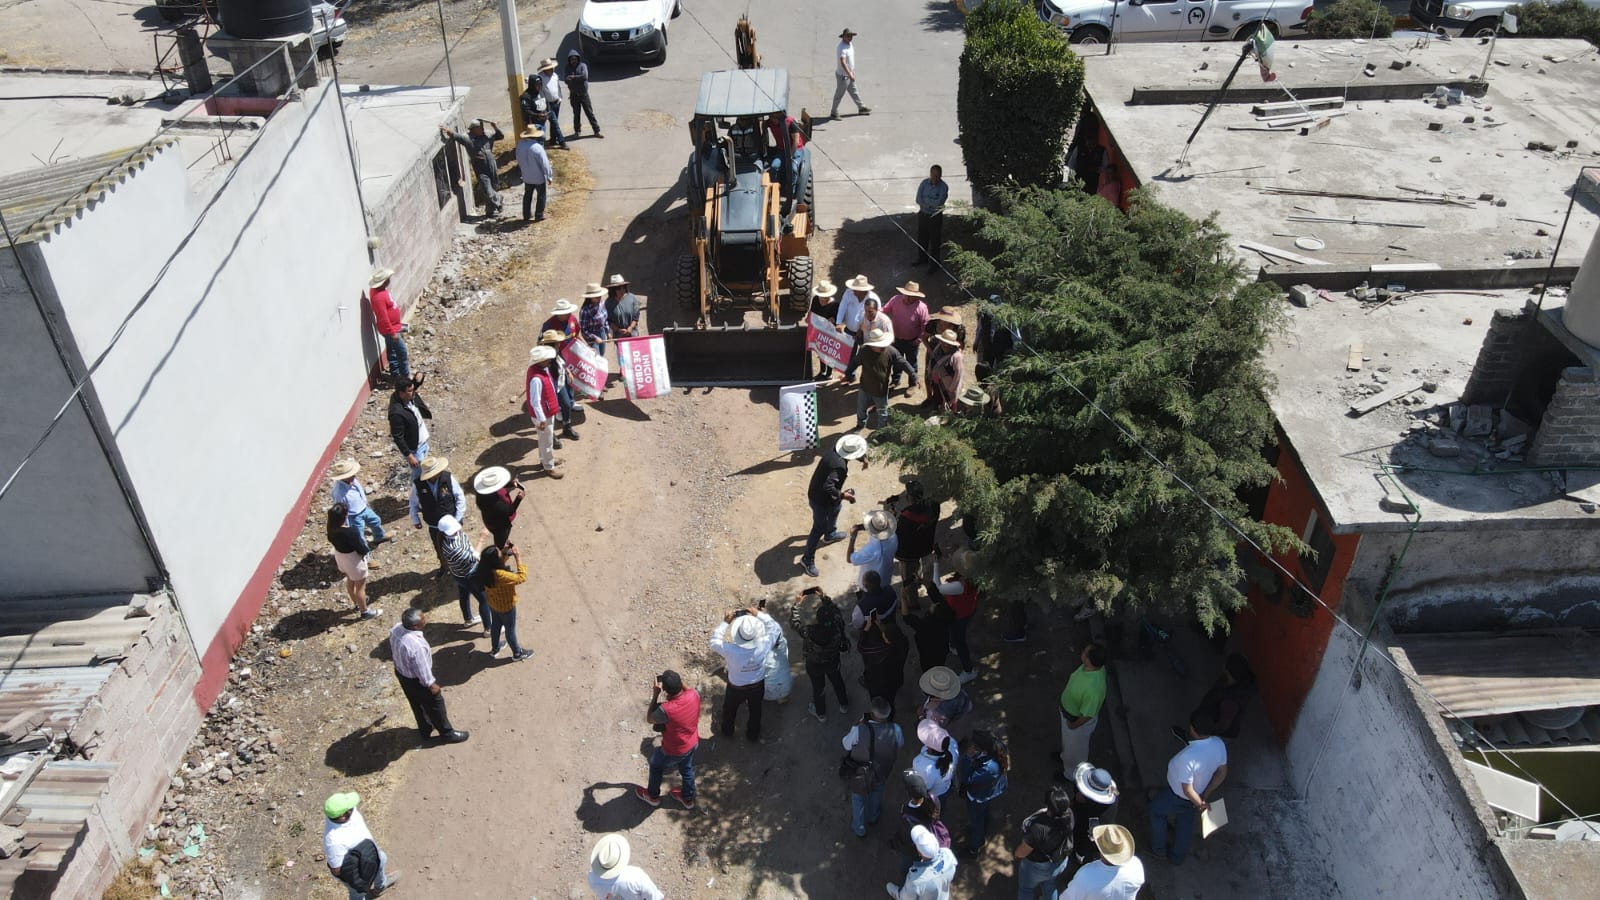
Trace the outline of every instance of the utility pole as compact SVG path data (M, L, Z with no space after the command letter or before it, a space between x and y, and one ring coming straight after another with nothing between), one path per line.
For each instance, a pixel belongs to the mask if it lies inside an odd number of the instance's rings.
M524 127L520 103L520 97L526 84L517 21L515 0L499 0L503 45L505 57L507 84L514 126L513 135L519 136Z

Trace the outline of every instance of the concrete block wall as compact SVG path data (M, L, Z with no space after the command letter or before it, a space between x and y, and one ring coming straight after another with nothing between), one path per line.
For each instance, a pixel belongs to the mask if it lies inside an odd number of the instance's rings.
M1442 723L1423 714L1407 682L1380 656L1386 652L1380 645L1369 648L1354 689L1349 684L1360 641L1340 627L1331 636L1314 685L1303 706L1286 750L1294 789L1304 793L1303 809L1319 855L1326 859L1343 897L1438 897L1495 899L1521 895L1492 839L1486 805L1480 812L1459 781L1469 777L1458 758L1451 760L1441 745Z
M63 898L98 896L142 841L146 824L155 818L171 777L204 717L192 697L200 675L200 662L186 633L183 620L167 596L152 599L152 623L74 726L71 736L92 761L121 764L89 825L89 831L68 864L54 895Z
M446 172L446 203L439 204L433 164L434 155L452 152L446 145L437 142L431 149L432 155L420 157L378 203L368 208L368 222L373 234L382 240L376 254L377 262L396 271L391 283L391 295L403 312L409 310L428 283L438 260L451 243L462 213Z
M1589 367L1569 367L1563 371L1534 438L1528 461L1534 466L1600 466L1600 373Z
M1536 324L1531 310L1519 311L1503 307L1495 311L1462 397L1462 402L1469 404L1485 404L1498 408L1506 405L1509 397L1515 406L1517 400L1540 402L1543 398L1530 380L1541 381L1554 374L1549 368L1553 360L1559 366L1561 360L1576 361L1562 344L1547 329ZM1538 410L1519 409L1516 414L1525 418L1537 418Z

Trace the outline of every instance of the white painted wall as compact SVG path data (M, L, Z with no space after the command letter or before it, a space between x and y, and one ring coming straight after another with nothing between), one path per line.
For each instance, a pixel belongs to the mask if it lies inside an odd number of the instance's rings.
M158 572L81 405L74 403L0 503L0 597L141 592ZM4 411L0 416L0 483L9 477L40 437L71 391L72 384L12 252L0 249L0 333L6 344L0 355L0 379ZM48 295L50 286L43 272L35 272L35 288ZM19 249L26 256L32 248L25 245Z
M1344 897L1497 898L1517 895L1488 836L1491 823L1480 815L1457 782L1464 769L1448 757L1401 676L1379 656L1386 653L1380 646L1371 647L1361 665L1360 685L1352 693L1348 684L1360 641L1343 628L1334 629L1314 685L1305 702L1286 750L1295 792L1305 791L1304 808L1318 855L1326 859ZM1345 704L1330 732L1342 696Z
M361 213L352 180L336 97L324 86L276 112L234 168L233 181L216 194L217 172L196 189L180 155L169 149L39 246L80 350L89 361L103 352L120 322L171 259L171 267L95 376L95 386L175 587L175 592L196 649L203 654L243 591L353 403L365 374L361 346L361 295L368 267ZM214 196L215 202L186 247L177 247Z

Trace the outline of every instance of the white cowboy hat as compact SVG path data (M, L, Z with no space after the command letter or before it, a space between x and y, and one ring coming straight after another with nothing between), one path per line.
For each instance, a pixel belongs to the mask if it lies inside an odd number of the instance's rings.
M563 332L553 329L544 331L540 336L539 343L542 345L560 344L565 342L568 338Z
M913 281L909 281L897 288L898 293L911 297L924 298L925 294L920 289L919 283Z
M832 297L836 295L837 289L835 285L830 282L824 280L816 283L813 288L812 293L812 297Z
M864 274L859 274L846 281L846 287L853 291L860 292L873 291L874 287Z
M353 478L358 474L361 468L358 462L352 458L346 458L335 463L329 471L328 476L331 480L341 481Z
M630 848L626 839L621 834L607 834L600 839L591 851L590 857L591 871L602 878L613 876L629 863L630 855Z
M538 71L542 72L555 70L557 67L557 63L555 59L551 58L545 58L540 62Z
M437 529L444 535L448 537L453 536L461 531L462 527L459 521L453 515L443 515L439 519L436 525Z
M543 130L537 126L533 125L527 125L519 136L524 139L532 139L541 140L545 138L545 134Z
M570 315L579 311L567 298L559 298L550 312L553 316Z
M766 630L762 622L753 616L746 615L737 619L732 630L734 642L740 647L749 648L756 647Z
M630 283L624 276L619 273L610 276L606 283L606 287L628 286Z
M484 469L475 476L473 482L473 489L476 494L492 494L509 483L511 479L509 471L503 467L493 466Z
M1116 801L1118 789L1108 770L1095 768L1091 762L1081 762L1074 771L1074 781L1079 792L1096 803L1108 805Z
M430 456L421 463L420 480L426 481L434 478L447 469L448 465L448 458L440 456L436 457Z
M835 452L842 458L846 460L856 460L865 456L868 450L868 441L863 437L856 434L846 434L839 437L834 446Z
M959 676L951 669L945 666L937 666L925 671L919 680L919 687L926 694L941 700L948 700L958 695L961 691Z
M369 289L375 290L381 287L391 279L394 274L394 270L386 267L378 266L371 270L368 283Z
M956 331L952 329L946 329L938 332L936 336L936 340L949 346L960 348L961 344Z
M550 361L555 359L557 355L556 351L549 345L542 343L530 349L530 364L537 364Z
M877 348L888 347L893 343L893 335L892 331L880 328L874 329L866 334L865 338L864 346Z
M597 299L605 297L608 292L598 283L587 283L581 297L588 299Z
M866 514L863 525L871 537L880 540L885 539L894 534L896 522L896 518L887 511L879 509Z
M1103 858L1111 865L1118 866L1125 864L1134 857L1134 840L1128 829L1120 825L1111 824L1097 826L1092 830L1091 835Z

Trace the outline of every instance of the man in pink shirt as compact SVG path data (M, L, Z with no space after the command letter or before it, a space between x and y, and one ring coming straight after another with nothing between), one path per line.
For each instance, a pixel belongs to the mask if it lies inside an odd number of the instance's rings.
M929 311L924 301L925 296L917 282L909 281L897 289L896 293L883 308L882 312L891 320L894 338L893 345L903 355L915 371L920 344L930 317ZM898 386L900 375L894 372L892 386Z

